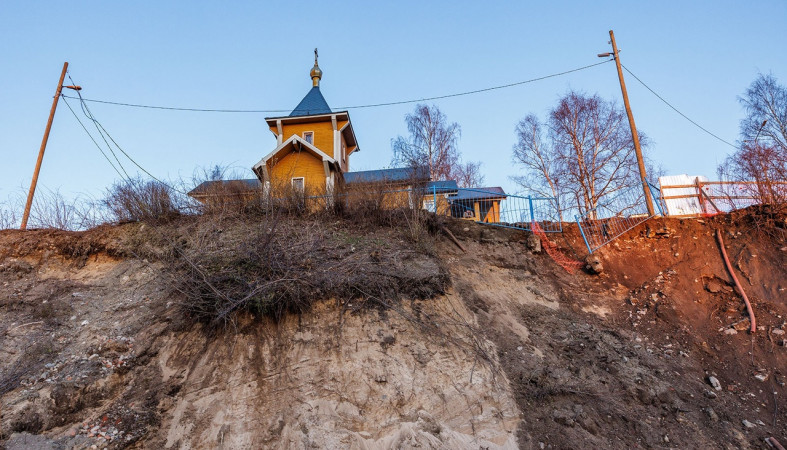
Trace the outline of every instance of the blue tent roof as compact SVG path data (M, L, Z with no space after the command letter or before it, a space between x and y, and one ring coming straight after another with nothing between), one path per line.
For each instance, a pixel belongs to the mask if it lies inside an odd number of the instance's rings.
M414 178L418 180L428 180L429 176L428 171L426 167L408 168L398 168L362 171L344 173L344 179L346 184L361 183L390 182L403 182Z
M311 89L291 113L289 117L314 115L331 113L332 112L326 101L320 91L319 87L316 86Z

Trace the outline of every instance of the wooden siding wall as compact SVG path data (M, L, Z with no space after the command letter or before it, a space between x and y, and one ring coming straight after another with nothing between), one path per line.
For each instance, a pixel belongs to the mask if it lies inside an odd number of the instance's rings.
M326 192L326 177L322 160L307 150L296 152L291 151L282 157L274 157L269 161L271 178L275 184L281 183L283 187L290 186L291 179L295 177L303 177L307 195L320 195ZM315 137L318 135L315 131Z
M299 124L283 124L283 141L289 139L293 134L303 138L303 132L310 131L314 133L314 140L313 144L324 153L332 158L334 154L333 147L333 129L330 119L326 122L322 122Z
M500 201L494 200L490 206L489 210L488 210L486 215L483 219L483 222L490 223L500 223Z

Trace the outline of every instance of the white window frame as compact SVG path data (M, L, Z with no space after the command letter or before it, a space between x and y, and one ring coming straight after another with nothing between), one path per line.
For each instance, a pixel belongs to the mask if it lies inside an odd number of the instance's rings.
M425 211L436 213L437 209L437 207L434 196L429 195L424 197L422 206Z
M314 145L314 132L312 131L304 131L302 135L302 136L304 140L312 145ZM307 137L307 135L310 135L311 141Z
M294 191L301 193L305 192L305 177L294 177L292 178L291 179L291 186ZM295 185L295 181L300 179L301 185L300 189L298 189Z

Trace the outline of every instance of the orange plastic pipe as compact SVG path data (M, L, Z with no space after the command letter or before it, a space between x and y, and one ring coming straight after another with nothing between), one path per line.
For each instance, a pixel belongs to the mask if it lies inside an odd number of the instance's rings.
M756 328L756 319L750 302L743 288L735 274L728 258L720 228L716 232L717 239L727 268L746 305L751 324L750 332L755 334Z

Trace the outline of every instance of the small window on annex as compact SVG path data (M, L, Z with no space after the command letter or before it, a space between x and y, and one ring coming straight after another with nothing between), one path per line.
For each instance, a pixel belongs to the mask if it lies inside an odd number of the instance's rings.
M310 144L314 145L314 133L310 131L303 133L303 139Z
M303 193L304 191L304 177L296 177L291 180L293 190L298 193Z

